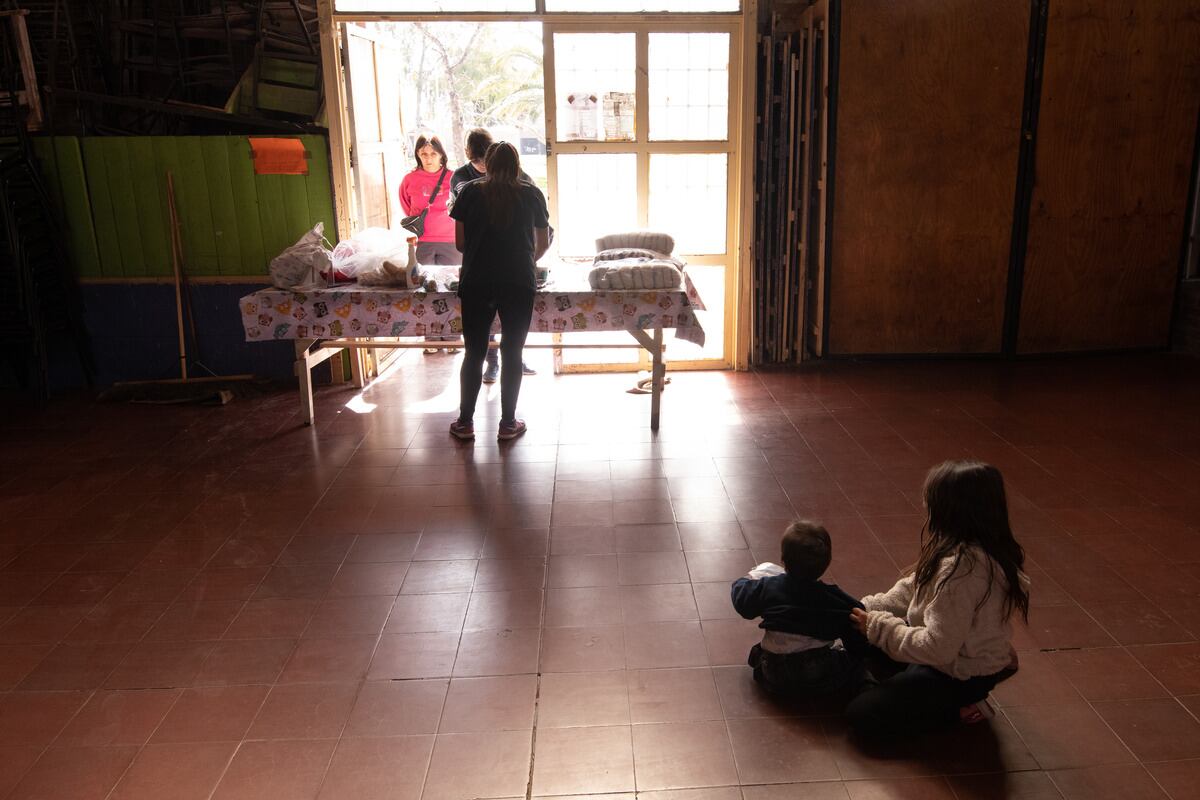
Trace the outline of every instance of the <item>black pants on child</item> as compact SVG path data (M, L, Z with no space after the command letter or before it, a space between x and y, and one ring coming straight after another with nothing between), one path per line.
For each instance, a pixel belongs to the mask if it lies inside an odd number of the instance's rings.
M960 680L929 666L897 663L878 653L868 663L878 678L877 660L897 670L893 674L868 687L852 700L846 708L846 714L853 731L863 739L870 740L922 734L960 722L959 708L982 701L995 686L1015 673L1015 669L1005 669L995 674Z
M749 653L748 664L752 667L754 680L771 693L792 698L817 697L853 690L863 681L862 660L841 648L825 647L788 654L777 654L764 650L760 644L755 644Z
M488 349L488 337L492 323L498 313L504 333L500 348L502 352L501 391L502 421L512 421L515 417L517 401L523 376L522 355L533 311L534 290L509 284L492 287L475 287L461 297L465 357L460 372L460 421L472 421L482 381L482 371Z

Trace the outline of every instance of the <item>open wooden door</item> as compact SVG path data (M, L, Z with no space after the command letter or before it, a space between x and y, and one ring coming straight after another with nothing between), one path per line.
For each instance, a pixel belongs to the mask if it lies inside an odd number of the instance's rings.
M360 230L367 227L397 227L404 214L399 204L398 189L403 176L410 168L400 109L400 52L393 41L377 36L362 25L348 24L343 27L343 49L346 60L347 97L350 107L351 162L356 200L355 227Z

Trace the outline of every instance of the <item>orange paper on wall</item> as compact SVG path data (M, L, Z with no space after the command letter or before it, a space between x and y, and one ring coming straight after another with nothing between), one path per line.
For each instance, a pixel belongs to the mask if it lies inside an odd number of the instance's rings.
M301 140L292 138L249 138L251 148L255 174L264 175L268 174L285 175L308 175L307 153Z

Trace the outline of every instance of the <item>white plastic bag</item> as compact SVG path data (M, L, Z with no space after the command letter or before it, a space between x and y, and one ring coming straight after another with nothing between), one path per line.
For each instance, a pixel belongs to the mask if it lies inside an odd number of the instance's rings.
M410 266L410 249L407 232L398 233L385 228L368 228L341 242L333 249L332 262L335 271L346 278L354 278L360 274L379 272L386 262L392 270L408 272Z
M313 228L301 237L298 241L270 261L269 270L274 286L283 289L305 289L322 285L319 276L321 272L328 270L332 260L332 255L323 236L323 222L318 222Z

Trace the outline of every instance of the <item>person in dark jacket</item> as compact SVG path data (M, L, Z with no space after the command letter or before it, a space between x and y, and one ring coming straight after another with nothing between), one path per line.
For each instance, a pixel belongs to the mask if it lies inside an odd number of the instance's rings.
M468 133L465 143L465 152L468 162L453 172L450 178L450 194L449 201L451 208L465 185L470 182L483 179L486 174L486 153L494 142L490 133L484 128L475 128ZM499 349L489 347L486 357L486 366L482 380L490 385L499 379ZM527 376L536 375L536 371L522 361L522 373ZM524 182L532 184L532 180L522 169L518 177ZM495 335L489 335L488 342L495 341Z
M535 263L548 250L548 218L545 197L535 185L520 180L519 154L511 144L498 141L487 150L485 178L465 184L450 213L456 223L456 243L464 257L458 293L461 300L463 338L467 348L460 373L461 400L459 417L450 426L451 435L464 440L474 439L474 415L481 384L490 328L498 314L502 328L501 414L497 439L509 441L525 433L527 425L514 415L522 380L522 353L533 313L535 290Z
M782 570L774 564L760 565L747 576L734 581L731 590L733 606L746 619L762 618L759 628L765 629L762 641L751 649L748 660L756 681L773 693L794 697L827 694L856 689L865 676L863 661L870 647L851 622L850 610L864 606L835 585L820 581L831 560L831 540L826 528L812 522L795 521L786 529L781 541Z

